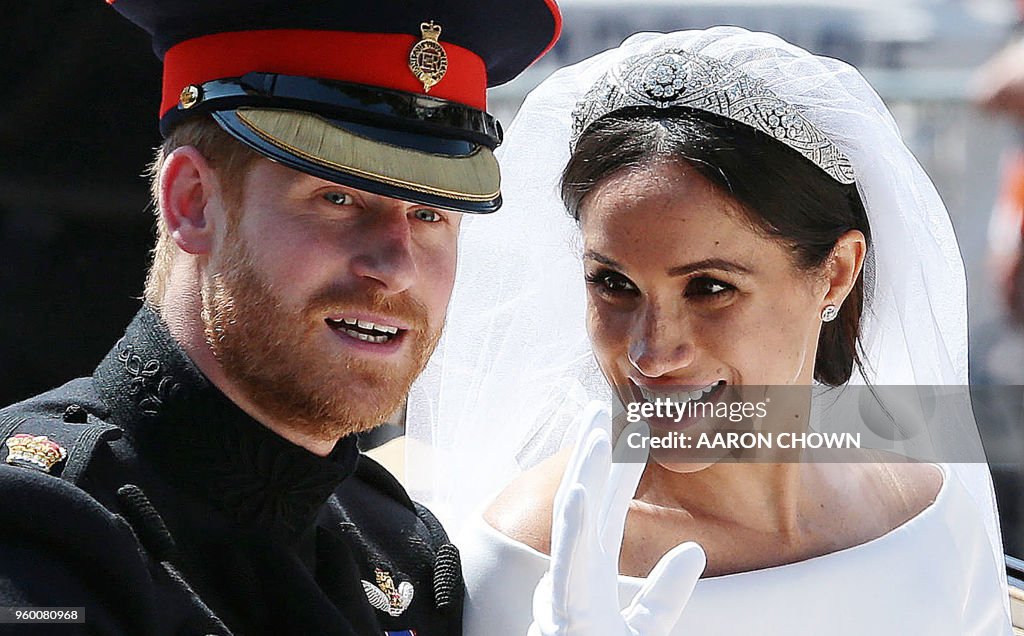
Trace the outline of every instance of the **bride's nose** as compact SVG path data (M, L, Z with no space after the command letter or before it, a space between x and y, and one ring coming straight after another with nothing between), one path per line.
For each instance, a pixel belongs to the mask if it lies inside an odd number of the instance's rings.
M661 306L651 303L638 316L632 327L627 353L630 364L645 377L653 378L667 375L690 366L695 358L696 348L691 327L687 318L674 313L670 314Z

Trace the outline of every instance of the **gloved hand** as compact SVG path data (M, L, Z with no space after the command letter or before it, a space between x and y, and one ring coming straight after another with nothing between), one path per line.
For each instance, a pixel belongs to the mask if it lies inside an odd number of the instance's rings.
M618 563L626 516L645 466L646 452L640 461L612 463L609 413L596 401L586 407L580 434L554 501L550 568L535 589L533 600L533 621L528 636L667 636L678 620L706 564L705 553L697 543L688 542L676 547L661 558L629 605L620 612L618 594ZM623 444L631 432L646 432L646 423L640 422L626 429L619 439Z

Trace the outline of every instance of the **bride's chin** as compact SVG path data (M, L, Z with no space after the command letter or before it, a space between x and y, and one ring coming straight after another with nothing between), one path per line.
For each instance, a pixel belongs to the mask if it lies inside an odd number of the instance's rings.
M697 439L697 435L693 435L688 443L688 447L681 447L665 445L659 448L653 447L649 449L648 465L655 465L669 473L680 474L691 474L699 472L720 464L724 462L731 463L735 461L729 448L698 446L693 440ZM659 435L655 431L651 435Z
M657 456L652 456L649 463L655 464L666 471L676 474L691 474L696 473L716 465L717 461L702 460L691 462L681 462L674 459L670 461L668 457L661 461Z

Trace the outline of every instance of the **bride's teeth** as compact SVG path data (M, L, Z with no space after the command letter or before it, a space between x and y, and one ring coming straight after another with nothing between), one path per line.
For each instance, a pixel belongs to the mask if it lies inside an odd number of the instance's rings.
M392 335L397 333L398 329L397 327L388 326L384 325L379 325L375 328L378 330Z
M365 329L375 329L375 324L368 321L358 320L357 323L358 326Z
M355 326L356 325L358 321L355 319L342 318L342 322L347 325L351 325Z
M666 392L659 392L652 388L636 385L640 392L644 400L653 404L660 400L671 402L681 408L685 408L688 403L692 401L699 401L709 394L725 382L720 380L708 385L692 391L680 390L672 393Z
M645 400L652 403L656 402L658 399L667 400L680 405L686 405L691 399L691 395L688 391L683 391L672 393L659 393L643 387L639 387L641 393Z

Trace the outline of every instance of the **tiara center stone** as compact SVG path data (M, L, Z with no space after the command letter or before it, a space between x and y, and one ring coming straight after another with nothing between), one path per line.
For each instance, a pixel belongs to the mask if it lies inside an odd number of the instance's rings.
M642 86L645 93L653 100L660 102L668 102L676 100L686 92L688 74L681 60L671 55L663 55L651 61L644 74Z

